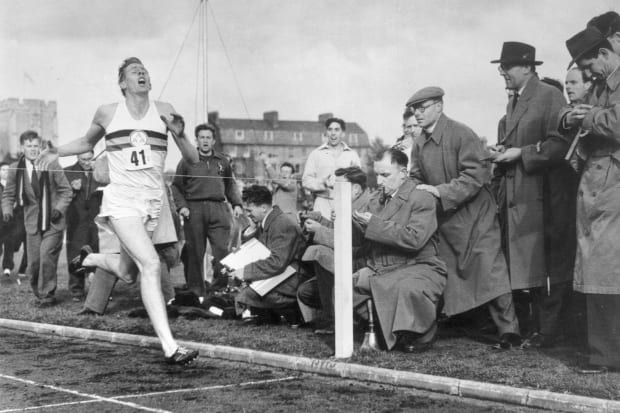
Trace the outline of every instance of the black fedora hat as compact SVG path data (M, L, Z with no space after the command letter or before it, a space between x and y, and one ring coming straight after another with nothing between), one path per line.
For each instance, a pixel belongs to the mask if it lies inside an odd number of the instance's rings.
M567 70L585 54L601 44L606 39L602 33L594 26L588 26L587 28L581 31L566 41L566 46L572 58L568 66Z
M542 61L537 61L535 58L535 49L533 46L519 42L504 42L501 53L500 59L491 61L491 63L509 64L513 64L517 65L521 64L526 65L539 65L543 63Z

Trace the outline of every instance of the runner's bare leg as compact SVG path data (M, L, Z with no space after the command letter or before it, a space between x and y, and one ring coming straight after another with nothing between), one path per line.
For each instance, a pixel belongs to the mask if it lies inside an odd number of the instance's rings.
M157 253L140 217L126 217L117 219L110 218L109 221L122 246L118 268L121 273L129 270L132 260L136 264L141 275L140 285L142 300L156 333L160 340L166 357L170 356L179 348L173 337L169 326L165 303L161 289L160 276L160 261Z

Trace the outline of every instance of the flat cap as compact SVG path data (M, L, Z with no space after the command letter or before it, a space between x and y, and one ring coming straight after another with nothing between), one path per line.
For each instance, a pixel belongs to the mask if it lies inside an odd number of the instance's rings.
M421 89L415 92L409 99L406 104L407 107L412 106L430 99L436 99L444 97L444 91L442 88L435 86L430 86Z

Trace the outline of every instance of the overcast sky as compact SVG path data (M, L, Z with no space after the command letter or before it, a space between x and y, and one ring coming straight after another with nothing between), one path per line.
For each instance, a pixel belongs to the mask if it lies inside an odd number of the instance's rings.
M332 112L348 121L355 121L370 134L391 143L400 134L401 116L406 100L420 87L436 85L445 89L445 112L495 143L497 121L505 110L506 97L503 80L489 61L499 56L503 41L522 41L536 46L538 60L543 60L539 75L563 79L569 58L563 42L582 28L590 17L612 9L615 0L566 1L430 0L209 0L239 82L239 94L210 11L208 19L209 110L218 110L221 117L248 118L243 99L252 118L261 118L264 111L279 110L281 120L313 120L322 112ZM159 96L194 15L199 0L0 0L0 51L3 63L0 72L0 99L11 97L57 100L60 143L83 136L98 105L122 99L116 81L117 66L126 56L140 56L152 75L153 99ZM196 120L198 29L197 20L161 100L170 101L193 128ZM169 164L175 164L179 156L173 152Z

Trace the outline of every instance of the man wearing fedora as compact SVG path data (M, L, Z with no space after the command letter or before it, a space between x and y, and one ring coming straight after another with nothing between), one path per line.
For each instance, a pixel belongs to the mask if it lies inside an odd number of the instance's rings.
M611 30L603 34L593 24L566 41L567 48L573 59L570 64L576 63L581 69L589 71L604 81L597 84L596 89L587 99L587 103L567 109L560 121L560 130L579 129L587 134L579 140L580 152L585 158L585 165L580 180L577 201L577 251L575 264L574 289L586 295L589 355L589 364L580 370L585 373L599 371L603 368L620 369L620 361L620 261L617 254L620 241L620 144L620 56L615 52L609 40L609 33L620 32L620 19L611 22Z
M438 203L439 239L439 257L447 263L448 271L447 284L444 293L444 313L449 316L460 314L477 307L487 304L492 318L497 327L500 338L499 348L508 349L521 343L519 326L515 311L506 261L501 248L501 237L497 213L497 205L489 186L490 171L484 160L485 156L482 141L470 128L447 117L443 111L443 101L444 91L438 87L426 87L415 92L405 105L414 115L423 132L414 139L411 150L410 176L418 184L417 189L425 190L434 195Z
M535 47L519 42L504 42L500 59L491 61L499 64L499 74L505 79L505 88L514 91L507 105L505 121L500 122L498 144L493 152L494 171L502 232L502 244L508 264L512 290L529 290L514 296L522 330L530 335L524 346L551 347L560 335L560 320L572 279L575 244L574 227L574 214L567 210L576 177L570 165L563 160L570 142L557 131L558 114L566 102L557 88L540 81L535 67L543 63L535 59ZM532 299L531 313L528 305L519 306L519 300Z

